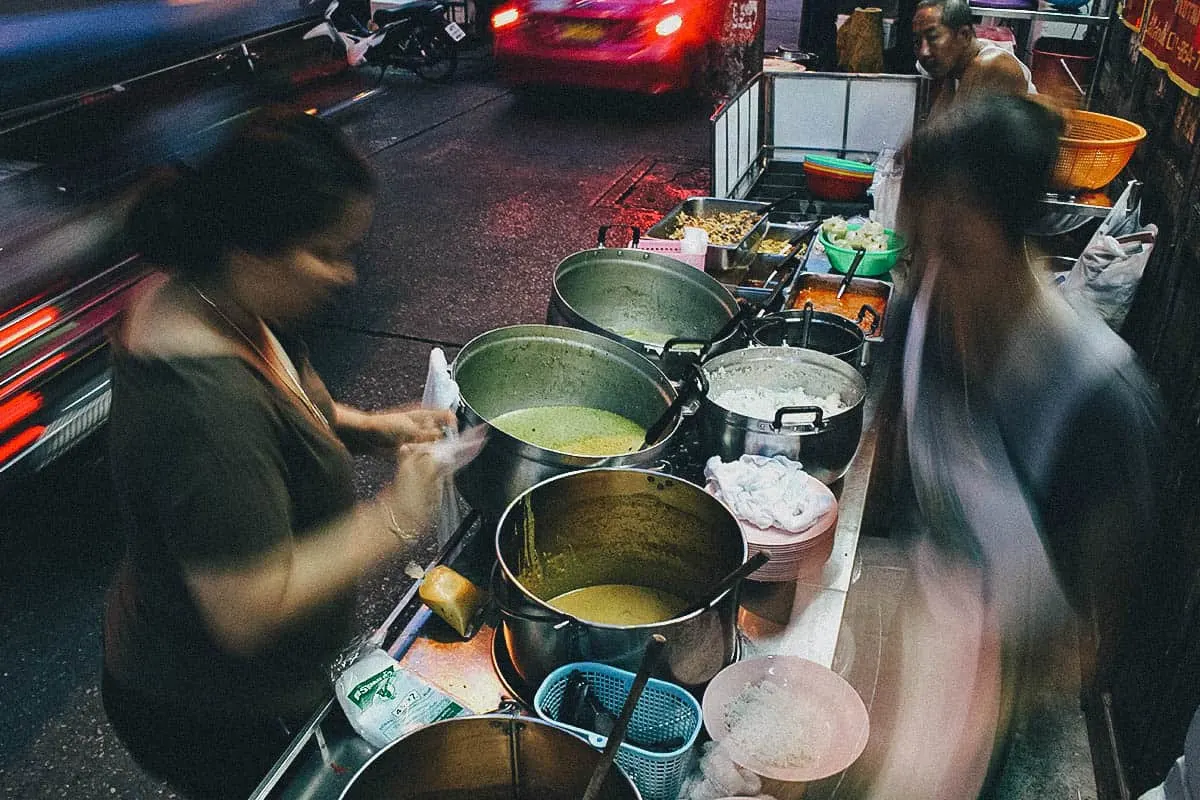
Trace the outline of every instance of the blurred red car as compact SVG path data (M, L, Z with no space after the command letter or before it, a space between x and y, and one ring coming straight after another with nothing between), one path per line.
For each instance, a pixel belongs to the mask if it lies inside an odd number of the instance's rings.
M495 60L501 79L512 85L550 84L579 86L656 94L693 87L702 75L726 2L710 0L509 0L495 7L492 16Z

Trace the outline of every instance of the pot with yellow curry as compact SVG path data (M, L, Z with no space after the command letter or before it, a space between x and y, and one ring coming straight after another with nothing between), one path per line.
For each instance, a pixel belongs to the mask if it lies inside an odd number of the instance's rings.
M509 505L496 528L498 575L494 588L501 611L501 631L510 661L525 681L536 686L554 669L570 662L591 661L636 671L648 637L660 632L668 642L655 675L688 688L698 689L736 658L738 595L736 586L709 602L711 589L746 560L747 546L738 521L724 505L697 486L679 478L647 470L624 468L597 468L563 474L535 485Z

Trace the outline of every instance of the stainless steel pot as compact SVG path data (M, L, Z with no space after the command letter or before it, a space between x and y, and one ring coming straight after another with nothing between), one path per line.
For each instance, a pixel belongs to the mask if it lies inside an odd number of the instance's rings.
M385 747L360 768L340 795L340 800L555 800L579 800L602 753L567 731L532 717L495 714L450 719L417 729ZM641 795L625 773L615 768L609 770L598 796L607 800L640 800Z
M509 506L497 526L496 545L499 573L495 592L501 608L503 637L511 662L524 679L535 686L558 666L575 661L595 661L635 671L650 635L660 632L668 641L656 674L685 687L698 689L736 658L738 587L725 592L703 609L651 625L610 625L583 620L553 608L547 601L574 589L603 584L629 584L662 590L693 603L703 602L705 591L746 560L747 546L736 517L720 502L688 481L645 470L625 469L592 469L561 475L536 485Z
M707 455L719 455L726 461L735 460L743 454L782 455L801 462L808 473L828 484L841 478L855 455L862 432L866 382L860 373L844 361L813 350L788 347L757 347L732 352L711 359L701 367L709 386L698 411L703 452ZM819 406L785 406L777 409L770 420L742 415L721 405L716 401L728 390L758 387L783 391L800 388L809 396L820 397L838 393L847 407L834 414L825 414Z
M679 378L681 359L662 358L664 346L672 338L710 342L738 312L737 300L723 284L704 272L665 255L637 249L599 247L575 253L560 262L555 271L546 321L602 334L644 355L662 368L671 379ZM746 345L745 332L737 328L709 346L706 353L716 354Z
M491 330L471 340L460 350L451 367L461 397L460 421L465 427L484 424L509 411L538 406L584 406L616 412L646 428L655 423L677 395L669 379L652 363L610 339L584 331L550 325L521 325ZM587 457L549 450L492 428L481 453L456 475L457 487L472 507L495 518L521 493L546 478L569 471L596 466L652 466L659 463L680 423L676 418L655 444L631 453L607 457Z
M864 351L865 337L861 328L853 322L837 314L812 310L811 306L807 309L782 312L763 318L750 334L751 342L761 346L783 346L807 348L831 355L862 371L864 367Z

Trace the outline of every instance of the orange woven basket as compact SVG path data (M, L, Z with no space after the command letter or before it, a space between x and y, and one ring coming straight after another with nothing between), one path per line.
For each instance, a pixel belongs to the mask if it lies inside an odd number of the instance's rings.
M1065 133L1060 139L1060 148L1051 178L1052 188L1062 191L1102 188L1114 180L1131 158L1138 143L1146 137L1146 131L1142 126L1118 117L1080 110L1067 112Z

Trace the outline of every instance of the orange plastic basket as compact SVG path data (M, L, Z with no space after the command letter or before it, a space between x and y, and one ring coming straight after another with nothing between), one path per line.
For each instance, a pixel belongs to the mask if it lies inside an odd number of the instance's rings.
M1065 133L1060 139L1060 148L1051 178L1053 189L1066 191L1103 188L1115 179L1131 158L1138 143L1146 137L1146 131L1142 126L1118 117L1080 110L1067 112Z

